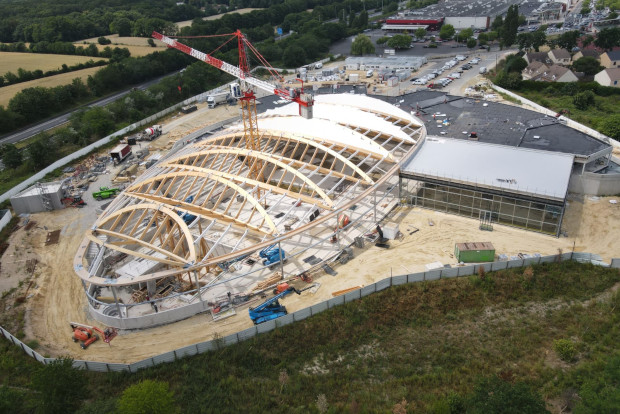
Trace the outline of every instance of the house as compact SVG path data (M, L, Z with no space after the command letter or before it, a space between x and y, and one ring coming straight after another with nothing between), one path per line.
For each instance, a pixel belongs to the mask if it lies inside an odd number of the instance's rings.
M535 80L539 81L552 82L574 82L578 81L578 77L569 69L565 67L558 65L551 65L548 69Z
M594 80L601 85L604 86L620 87L620 67L615 68L607 68L603 70L595 75Z
M569 52L565 49L552 49L547 54L552 63L566 66L570 65L571 61L571 56Z
M613 68L620 67L620 50L615 51L609 51L601 54L600 59L601 65L606 68Z
M526 63L530 64L535 61L541 62L543 63L547 63L548 57L547 53L545 52L528 52L522 57L528 62Z
M527 66L522 72L522 76L524 80L535 80L545 72L549 70L549 67L544 63L538 61L534 61Z
M581 50L574 55L573 58L573 62L583 57L592 57L600 61L600 53L597 51L593 49L587 49L585 50Z

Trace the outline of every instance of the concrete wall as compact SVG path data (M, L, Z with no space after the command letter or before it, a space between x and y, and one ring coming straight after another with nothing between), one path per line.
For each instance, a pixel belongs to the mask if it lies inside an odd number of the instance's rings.
M10 221L12 217L12 214L10 210L6 209L4 210L0 210L0 230L2 230Z
M620 174L599 174L590 172L586 172L582 175L572 174L569 183L569 191L580 194L602 196L616 195L620 194Z
M11 197L11 204L16 214L27 214L47 211L43 203L42 194L31 194L29 195ZM63 206L62 201L63 190L59 185L58 191L54 192L48 193L53 210L61 209L65 207Z

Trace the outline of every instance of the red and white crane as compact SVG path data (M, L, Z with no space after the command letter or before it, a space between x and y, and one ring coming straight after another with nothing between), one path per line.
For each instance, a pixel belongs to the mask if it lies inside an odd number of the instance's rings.
M235 66L216 58L209 54L199 51L157 32L152 32L152 37L161 41L167 45L215 67L239 79L242 89L231 88L232 95L240 102L244 127L244 134L246 149L260 151L260 139L257 125L256 104L256 96L250 86L272 93L285 99L299 104L299 115L310 120L313 116L313 96L303 92L303 82L301 90L290 88L277 87L265 81L253 77L249 70L248 56L246 52L246 47L253 53L267 70L280 81L284 80L239 30L234 33L225 35L205 36L187 36L187 38L216 37L231 36L227 43L236 37L238 42L239 56L239 67ZM260 173L261 167L260 163L255 163L253 170L249 172L250 177L261 180Z

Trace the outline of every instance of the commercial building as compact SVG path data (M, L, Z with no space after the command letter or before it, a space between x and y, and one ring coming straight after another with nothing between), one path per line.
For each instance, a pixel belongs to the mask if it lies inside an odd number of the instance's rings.
M388 56L383 58L377 57L347 57L345 60L345 65L348 70L388 70L392 71L401 70L416 71L420 69L423 65L427 63L427 59L423 56L399 57Z

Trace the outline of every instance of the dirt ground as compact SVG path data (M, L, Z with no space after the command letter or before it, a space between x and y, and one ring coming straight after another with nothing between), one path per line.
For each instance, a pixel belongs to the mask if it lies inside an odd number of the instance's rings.
M333 292L357 286L364 286L390 276L425 270L425 264L438 261L444 264L456 264L453 256L454 243L468 241L491 241L498 252L508 254L527 253L556 254L560 248L565 252L570 251L575 243L575 250L599 253L607 261L620 255L615 236L620 228L620 207L609 203L609 198L587 199L579 201L571 201L566 215L565 226L569 237L556 238L503 226L495 225L493 232L479 231L477 220L416 208L401 208L393 218L405 236L402 241L392 241L388 250L370 246L362 250L355 249L355 258L346 265L336 267L337 276L322 275L314 280L322 285L314 295L307 290L301 296L293 295L287 297L283 302L290 311L295 311L332 297ZM46 232L42 227L34 228L22 243L36 244L40 262L39 276L31 298L27 300L27 316L26 340L37 339L41 345L41 354L58 355L68 354L77 359L117 362L132 362L198 342L213 339L215 335L224 336L252 326L246 308L239 309L237 315L218 322L212 322L210 317L199 315L177 323L135 332L123 332L108 346L102 342L96 343L84 352L72 341L68 321L100 325L89 317L84 293L79 279L74 275L71 264L73 257L84 232L94 218L85 210L63 210L31 216L34 220L45 221L48 228L62 230L59 244L45 247L41 242ZM420 230L409 235L416 228ZM430 219L435 225L429 226Z
M94 223L96 204L90 204L84 209L69 209L31 215L29 219L40 223L28 231L22 228L12 236L11 246L2 258L2 270L0 280L9 279L12 284L28 278L24 266L18 260L34 257L39 261L34 280L24 305L15 306L15 299L22 296L28 282L4 300L4 312L26 307L24 341L35 339L42 345L38 352L44 355L69 355L77 359L116 362L133 362L198 342L213 339L215 335L224 336L252 326L246 308L239 309L237 315L217 322L212 322L210 316L200 315L172 324L140 331L122 331L109 347L104 342L98 342L85 351L71 340L70 321L102 326L90 317L82 285L72 268L73 258L86 229ZM346 265L336 267L337 276L322 275L314 279L321 285L314 295L308 290L300 296L290 295L283 302L290 311L295 311L332 297L333 292L353 287L367 285L390 276L426 270L425 265L434 262L454 265L457 261L452 257L455 242L488 241L493 243L498 254L537 253L545 255L557 253L559 248L566 252L572 249L600 254L607 263L613 257L620 257L620 250L617 246L616 237L620 228L620 205L608 203L611 198L585 198L573 197L569 203L563 225L568 237L558 238L498 225L490 232L479 230L477 220L416 208L400 208L391 220L398 223L404 238L400 241L391 241L391 249L381 249L371 245L362 250L355 248L355 258ZM149 144L152 152L159 149L165 152L172 142L189 132L206 125L239 115L237 108L221 105L214 109L208 109L205 104L199 104L199 111L186 115L178 113L163 120L164 135ZM47 231L61 230L59 244L44 246Z

